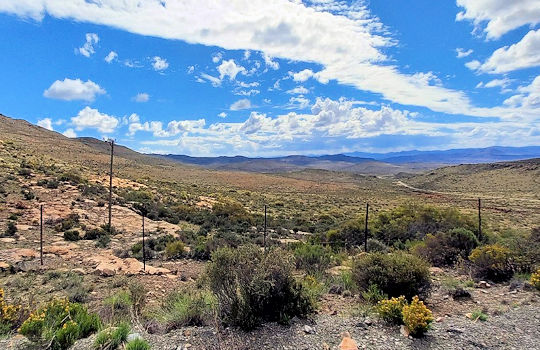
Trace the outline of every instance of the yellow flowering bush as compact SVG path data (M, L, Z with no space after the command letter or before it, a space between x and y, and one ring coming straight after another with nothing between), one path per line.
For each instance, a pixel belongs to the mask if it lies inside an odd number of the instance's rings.
M398 324L402 324L402 311L404 306L408 304L404 296L397 297L399 298L393 297L390 299L384 299L378 302L376 310L380 317L385 321L389 323Z
M0 287L0 334L9 333L15 327L16 327L21 315L21 312L23 312L21 305L9 304L5 299L5 294L4 290Z
M66 299L55 299L44 306L31 313L27 320L23 322L18 332L25 336L32 341L39 344L50 344L48 348L55 350L63 350L69 348L77 339L84 338L97 331L100 325L99 317L95 314L90 314L85 307L80 304L75 303L71 303Z
M510 263L511 253L509 249L497 244L487 245L476 248L471 253L469 257L470 260L473 264L473 272L477 278L487 279L495 282L499 282L509 280L513 275L513 270Z
M416 295L411 301L410 305L405 305L402 311L403 317L403 321L412 336L421 336L428 330L433 319L432 313Z
M540 268L534 273L532 273L530 280L531 284L537 289L540 290Z

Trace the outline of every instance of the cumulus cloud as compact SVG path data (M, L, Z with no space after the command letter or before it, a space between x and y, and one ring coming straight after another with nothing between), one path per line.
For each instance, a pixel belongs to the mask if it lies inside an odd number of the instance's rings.
M242 65L237 65L233 59L229 59L231 60L223 60L221 64L217 67L218 70L220 75L219 76L220 80L222 80L226 77L228 77L231 81L236 79L237 74L243 72L241 73L246 73L246 69Z
M53 131L52 120L49 118L43 118L45 119L38 120L37 125L51 131Z
M407 141L414 137L425 139L439 140L441 147L479 147L471 142L483 142L482 145L529 143L540 140L540 124L534 120L528 123L511 121L497 122L432 123L418 121L415 113L384 106L374 109L357 106L359 101L343 99L317 98L310 111L303 113L292 112L272 117L264 113L250 112L244 122L217 122L206 126L204 120L196 121L183 121L183 127L173 127L181 121L172 121L166 129L157 128L153 132L149 126L143 128L161 138L142 142L146 147L164 149L174 153L185 153L197 155L235 155L239 154L262 155L283 154L285 149L289 152L300 149L307 153L335 153L358 150L366 139L380 137L407 137ZM520 87L520 92L525 97L540 86L540 78L529 86ZM176 133L180 134L180 138L168 138ZM342 148L336 150L336 145Z
M304 109L308 107L310 103L310 100L301 95L293 97L292 96L289 100L289 104L288 108L300 109Z
M48 88L44 91L43 95L48 98L65 100L67 101L78 100L82 100L90 102L94 101L97 95L101 95L107 92L97 84L90 80L84 82L80 79L73 79L65 78L63 81L57 80Z
M540 66L540 29L529 31L519 42L512 45L503 47L496 50L493 53L484 63L478 64L474 64L469 68L486 73L505 73L521 69Z
M248 109L251 108L251 103L249 99L241 99L231 104L230 109L231 110L235 111L244 109Z
M150 98L150 95L147 93L138 93L137 95L133 97L133 101L141 103L148 102Z
M308 80L310 78L314 76L314 72L310 69L304 69L304 70L294 73L295 72L290 72L290 75L292 75L294 81L299 82L304 82Z
M471 53L472 55L473 51L472 49L466 50L462 48L456 48L456 52L457 58L461 58L468 57Z
M100 112L96 109L93 109L87 106L78 113L77 116L71 118L71 122L77 131L81 131L88 128L95 129L103 133L112 133L116 128L119 124L119 119L113 116L108 115Z
M301 85L287 91L288 94L305 94L309 93L309 90L303 86Z
M280 67L278 62L272 59L272 57L271 57L265 53L263 53L262 56L265 62L266 66L274 70L278 70L279 68Z
M154 56L152 59L152 67L157 71L161 71L166 70L169 66L169 64L165 58L162 58L158 56Z
M63 132L64 137L65 136L71 138L76 138L77 136L76 132L71 128L69 128L67 129Z
M111 63L112 62L118 58L118 54L114 51L110 51L109 53L104 59L107 63Z
M500 79L494 79L485 83L481 82L476 85L476 88L493 88L500 87L502 92L508 92L512 90L506 88L511 84L513 80L505 77L506 78Z
M84 45L82 47L78 48L78 52L86 57L89 57L95 53L94 45L95 45L99 42L99 38L97 34L93 33L87 33L85 37L86 37L86 41Z
M179 40L232 50L249 50L263 52L267 67L276 68L279 64L270 57L316 63L324 67L317 74L320 82L333 80L367 91L380 94L384 99L404 105L424 106L438 112L484 116L490 110L474 108L469 98L462 92L446 88L440 85L427 84L414 74L401 73L397 66L391 64L383 49L396 43L394 39L383 34L382 25L376 17L372 16L366 6L341 4L339 10L332 10L328 2L314 2L310 5L300 1L277 0L273 1L255 0L247 2L211 2L198 0L168 1L165 6L161 0L149 0L144 2L107 0L96 1L74 0L68 5L64 2L52 0L18 2L0 2L0 11L41 20L47 14L54 17L110 26L143 35Z
M222 118L226 118L227 117L227 113L223 112L222 112L218 114L218 117Z
M533 25L540 23L540 2L536 0L503 1L497 0L457 0L457 5L465 9L458 13L456 17L457 21L467 20L472 21L477 30L484 30L488 39L497 39L506 33L512 30L528 24ZM483 27L486 22L488 24Z

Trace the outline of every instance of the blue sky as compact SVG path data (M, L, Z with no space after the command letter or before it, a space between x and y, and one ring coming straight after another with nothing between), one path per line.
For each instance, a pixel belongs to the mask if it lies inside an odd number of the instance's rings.
M533 0L512 1L501 6L499 0L399 1L276 0L272 1L150 0L142 2L127 0L72 0L0 0L0 114L23 119L68 136L110 137L138 151L206 156L229 155L268 156L292 154L325 154L347 152L379 152L421 149L540 145L540 2Z

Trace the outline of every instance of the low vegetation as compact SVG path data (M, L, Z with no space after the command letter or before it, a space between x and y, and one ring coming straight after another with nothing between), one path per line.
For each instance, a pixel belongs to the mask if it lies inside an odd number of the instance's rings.
M304 317L313 311L313 306L301 284L295 281L292 275L293 266L293 256L281 249L272 249L266 254L254 245L247 245L234 250L230 248L222 248L213 253L207 272L210 289L214 292L217 297L219 305L219 315L224 323L248 330L256 327L265 321L277 321L285 324L294 316Z
M361 255L354 260L352 272L354 280L360 289L366 290L371 286L376 286L382 292L390 297L398 297L403 294L409 301L415 295L427 296L430 292L431 284L429 269L429 265L421 259L413 255L403 252L396 252L387 254L381 253L370 253Z
M19 328L19 332L35 343L44 348L56 350L64 350L69 348L78 339L85 338L99 329L100 325L99 317L95 314L89 313L85 307L77 303L71 303L65 299L55 299L44 306L32 312L29 317Z

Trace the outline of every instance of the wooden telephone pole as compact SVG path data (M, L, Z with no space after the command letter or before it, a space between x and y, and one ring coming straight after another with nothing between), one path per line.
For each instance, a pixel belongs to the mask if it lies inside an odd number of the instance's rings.
M109 197L108 216L108 226L109 232L111 231L112 227L112 187L113 169L113 165L114 145L114 140L111 139L110 142L111 147L110 162L110 169L109 176L110 174L109 185Z

